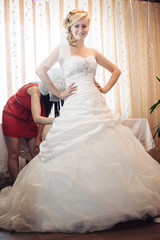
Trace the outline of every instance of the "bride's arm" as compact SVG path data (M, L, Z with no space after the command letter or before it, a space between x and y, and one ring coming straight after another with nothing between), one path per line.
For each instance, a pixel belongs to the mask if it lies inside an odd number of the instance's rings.
M36 70L36 73L39 77L43 83L47 88L48 89L56 96L58 97L60 93L60 92L54 85L51 81L47 73L50 68L58 61L59 51L59 47L56 48L56 49L52 51L52 52L39 66Z
M110 78L108 82L103 88L99 89L101 92L105 94L106 93L112 88L117 81L121 73L120 69L106 58L100 53L96 50L95 51L95 56L97 63L112 73Z
M59 60L59 47L56 48L56 49L52 51L52 52L39 66L36 70L36 73L39 77L43 83L47 88L52 93L59 98L64 98L69 96L73 94L74 94L77 89L75 85L74 87L74 83L69 86L65 91L61 92L57 89L50 79L47 73L52 66Z

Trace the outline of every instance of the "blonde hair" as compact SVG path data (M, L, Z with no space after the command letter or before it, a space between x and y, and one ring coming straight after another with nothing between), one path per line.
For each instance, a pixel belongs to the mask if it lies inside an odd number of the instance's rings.
M88 12L87 12L83 10L75 9L71 11L67 14L67 15L63 22L63 25L67 31L67 39L70 45L76 45L76 40L73 35L71 31L71 26L77 21L84 17L88 17L88 21L90 21L90 19L88 15Z

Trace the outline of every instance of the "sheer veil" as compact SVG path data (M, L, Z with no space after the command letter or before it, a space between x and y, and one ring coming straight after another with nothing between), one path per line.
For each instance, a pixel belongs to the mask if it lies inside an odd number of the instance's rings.
M61 37L59 49L59 63L62 70L63 72L63 68L62 65L65 59L69 58L71 55L70 46L66 38L66 34L65 30L66 31L64 27L62 27L61 32Z
M61 38L60 43L58 49L58 60L59 64L58 66L54 64L52 67L52 62L54 63L54 59L56 54L56 50L53 50L53 51L48 58L43 61L42 66L45 66L50 68L47 72L49 78L55 86L59 91L63 91L66 89L64 75L63 66L63 62L68 58L71 56L70 50L70 46L66 38L65 30L66 29L62 28L61 33ZM58 102L60 99L55 96L47 87L47 84L45 87L45 82L47 82L47 80L37 83L40 91L42 95L46 95L49 94L50 96L50 101Z

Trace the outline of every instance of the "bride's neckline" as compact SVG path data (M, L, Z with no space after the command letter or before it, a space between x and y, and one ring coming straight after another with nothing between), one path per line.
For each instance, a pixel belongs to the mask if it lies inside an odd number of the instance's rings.
M89 55L85 57L78 55L71 55L71 57L79 57L83 58L94 57L95 59L94 55Z
M93 57L95 60L96 62L95 56L93 55L89 55L85 57L78 55L72 55L69 57L79 57L83 59L90 58L88 57Z

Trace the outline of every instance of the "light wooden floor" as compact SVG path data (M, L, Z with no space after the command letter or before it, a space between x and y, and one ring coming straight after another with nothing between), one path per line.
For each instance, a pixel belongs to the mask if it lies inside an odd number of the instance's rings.
M123 223L119 224L110 230L92 233L82 234L73 234L51 233L22 233L10 232L2 230L0 230L0 240L64 240L116 240L160 240L160 224L146 222L140 221L130 221L132 222Z

